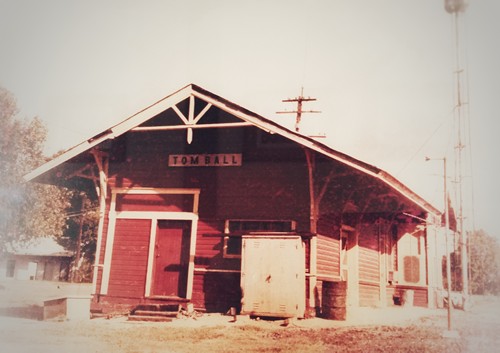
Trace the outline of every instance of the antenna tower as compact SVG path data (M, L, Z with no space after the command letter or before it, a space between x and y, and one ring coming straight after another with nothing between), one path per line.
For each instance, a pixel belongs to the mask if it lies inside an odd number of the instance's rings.
M466 112L463 106L467 104L463 98L466 95L462 86L464 83L462 77L464 70L461 66L460 27L460 15L465 12L467 5L467 0L445 0L445 10L453 16L453 22L455 34L455 69L454 73L456 76L455 80L456 84L454 113L455 112L456 135L455 156L455 176L454 181L456 184L456 201L458 204L458 218L459 246L461 257L462 278L461 278L463 294L469 294L468 275L469 269L468 262L467 239L467 231L464 225L464 219L465 219L463 206L464 200L464 188L463 171L464 167L463 158L463 154L466 147L464 135L468 125L466 122Z

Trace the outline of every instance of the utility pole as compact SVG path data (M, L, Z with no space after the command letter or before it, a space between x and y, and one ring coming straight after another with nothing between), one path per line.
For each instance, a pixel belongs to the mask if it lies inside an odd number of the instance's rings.
M447 161L446 157L433 159L426 156L425 161L434 160L443 160L443 179L444 207L445 227L444 231L445 241L446 271L447 295L447 330L443 334L444 337L453 338L458 338L458 332L452 329L452 311L453 305L451 293L451 263L449 241L449 230L450 226L449 221L449 215L447 182Z
M310 278L309 283L309 304L312 308L316 306L314 293L315 293L317 281L317 268L316 264L317 254L317 238L316 234L317 230L317 223L319 215L319 206L322 195L318 195L316 191L315 178L315 171L316 167L315 158L315 153L308 148L304 147L304 151L306 159L308 175L310 203L310 231L313 235L310 240L310 259L311 267L309 271ZM321 112L312 110L304 111L302 107L303 102L316 101L316 98L304 97L302 86L300 96L283 100L282 102L297 102L297 109L294 111L285 111L275 112L278 114L296 114L295 131L299 133L301 119L303 113L319 113Z
M446 156L443 159L444 188L445 226L445 233L446 255L446 263L447 291L448 295L447 316L447 327L449 332L453 331L452 330L451 317L451 313L453 305L451 294L451 279L450 281L451 273L451 262L449 244L448 236L449 224L449 210L447 196L447 175Z
M294 98L290 98L282 100L282 102L297 102L297 109L293 111L279 111L275 113L280 114L296 114L295 131L299 132L300 128L300 124L303 112L304 113L320 113L320 111L311 110L303 111L302 106L303 102L314 101L316 101L316 98L306 97L303 96L303 88L302 86L300 96Z

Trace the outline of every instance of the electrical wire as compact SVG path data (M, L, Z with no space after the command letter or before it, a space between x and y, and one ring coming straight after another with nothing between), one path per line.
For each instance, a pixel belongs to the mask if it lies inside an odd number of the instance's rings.
M415 158L441 128L447 120L450 117L444 117L434 131L432 131L430 135L426 138L422 144L409 159L401 168L396 174L398 176L402 173Z

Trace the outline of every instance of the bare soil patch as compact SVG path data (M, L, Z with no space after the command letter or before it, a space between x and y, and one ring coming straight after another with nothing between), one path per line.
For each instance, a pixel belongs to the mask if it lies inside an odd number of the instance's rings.
M173 353L196 352L405 352L495 352L500 345L500 299L495 297L477 297L470 311L453 311L453 328L459 332L459 339L442 338L447 326L446 310L435 310L396 308L388 310L376 309L362 309L350 315L346 321L335 321L319 319L291 320L287 326L283 320L253 320L246 316L238 316L237 322L232 322L232 317L218 314L204 315L193 318L184 318L168 323L144 323L127 321L125 317L103 318L84 321L47 322L17 317L0 313L0 344L4 352L127 352L162 352ZM35 299L28 299L29 294L20 294L11 298L14 302L13 307L36 305L48 298L39 299L36 291L29 291ZM0 283L1 308L6 309L10 304L4 300L9 297L5 291L11 286ZM37 293L50 293L52 289L46 288Z

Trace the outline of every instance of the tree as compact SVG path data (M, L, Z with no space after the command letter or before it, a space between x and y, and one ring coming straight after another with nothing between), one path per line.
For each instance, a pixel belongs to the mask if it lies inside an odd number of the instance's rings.
M469 240L469 254L470 276L470 287L473 294L500 294L500 246L497 240L481 230L470 233Z
M68 199L69 191L55 186L32 183L27 183L22 179L24 175L46 161L43 155L43 145L46 139L46 129L40 119L36 118L29 120L19 118L16 100L10 92L0 86L0 212L0 252L4 251L7 243L14 241L25 241L38 236L62 236L66 225L65 212L70 205Z
M71 270L71 282L90 282L92 274L92 267L94 263L96 244L96 237L99 219L99 207L97 199L92 200L87 197L87 193L74 191L70 200L72 205L67 214L67 226L64 237L60 238L60 244L69 249L75 249L75 256Z

